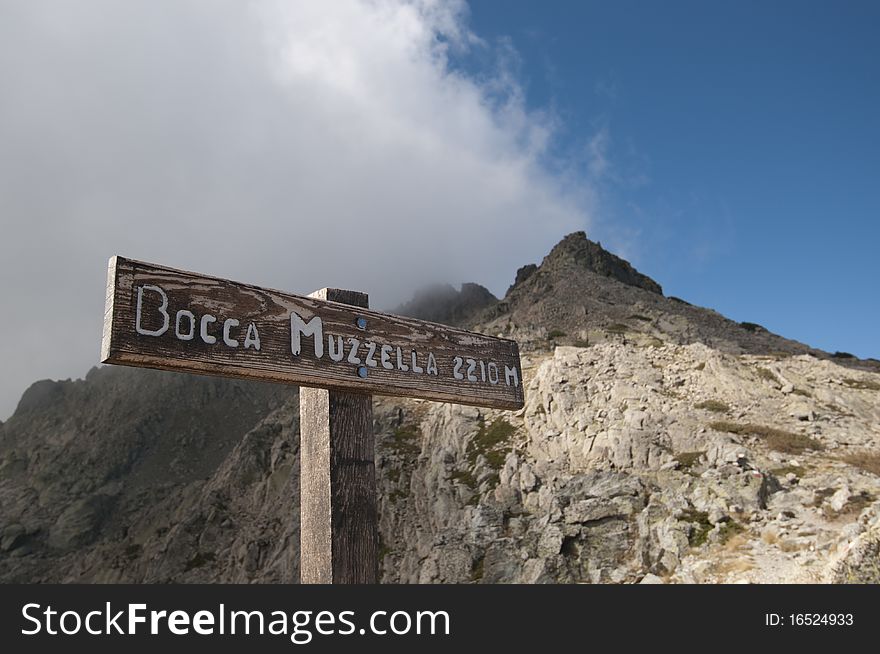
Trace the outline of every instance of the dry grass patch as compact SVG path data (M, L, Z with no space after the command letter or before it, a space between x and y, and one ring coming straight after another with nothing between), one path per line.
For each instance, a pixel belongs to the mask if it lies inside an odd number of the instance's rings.
M696 451L692 452L683 452L674 456L674 459L679 463L681 471L688 472L693 468L706 453L705 451Z
M766 368L762 367L757 367L756 371L759 377L760 378L769 381L773 383L779 383L777 376L770 370Z
M859 468L868 473L880 476L880 453L874 452L863 451L848 454L843 456L840 460L849 465Z
M858 514L864 509L871 505L876 499L874 495L866 491L862 491L857 494L851 496L841 510L828 516L829 518ZM826 507L830 511L830 507Z
M769 470L769 472L777 477L783 477L790 473L794 474L798 477L802 477L806 474L807 470L804 466L787 465Z
M871 380L864 380L849 378L841 380L843 384L852 389L880 391L880 384Z
M825 445L815 439L805 435L762 425L750 424L742 424L725 421L717 421L709 424L709 428L721 432L726 432L741 435L757 436L763 439L767 446L776 451L791 454L799 454L807 450L822 451Z
M713 573L721 575L739 574L751 571L754 567L753 560L743 557L741 558L731 558L720 561L713 568Z
M819 508L824 517L829 520L834 520L843 517L851 516L859 513L865 508L871 505L877 499L874 495L866 491L862 491L858 493L851 495L843 506L838 510L834 510L826 501L834 495L837 489L832 488L824 488L816 491L811 505L816 508Z
M734 520L729 520L721 524L719 528L719 544L725 544L735 538L739 538L742 533L746 531L746 528L740 523Z
M744 527L742 531L731 536L724 542L724 549L732 553L737 552L746 545L751 542Z
M695 405L695 408L707 410L712 412L725 413L730 411L730 406L724 402L712 399L714 400L706 400Z
M784 539L779 542L779 547L782 552L789 553L800 551L808 548L808 544L804 542L800 542L793 539Z
M753 558L745 548L751 542L745 533L745 529L743 528L730 535L722 534L722 539L716 552L720 553L718 560L713 564L711 569L713 573L720 576L725 575L737 575L751 571L755 567Z
M685 398L684 394L680 393L668 388L662 388L657 391L660 395L673 399L681 400Z

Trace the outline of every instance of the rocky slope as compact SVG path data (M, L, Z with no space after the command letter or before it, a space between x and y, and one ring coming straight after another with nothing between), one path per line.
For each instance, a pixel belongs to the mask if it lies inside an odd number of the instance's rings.
M130 537L137 531L139 522L158 506L172 507L181 515L187 498L229 460L230 453L240 446L243 434L252 433L292 391L282 387L125 368L106 367L92 370L83 381L37 382L24 394L14 415L0 429L0 579L26 581L74 575L84 561L103 548L109 557L88 574L89 579L112 578L110 559L135 555ZM127 538L122 550L115 546Z
M880 382L874 374L848 371L830 362L819 362L808 355L784 358L722 354L699 344L636 347L607 343L586 348L562 347L528 361L527 407L516 417L466 408L414 406L395 433L418 449L418 465L410 465L411 455L383 457L384 496L397 498L396 510L384 512L383 534L394 534L385 574L394 581L593 581L815 581L833 578L855 542L870 540L878 527L878 438L880 434Z
M476 301L422 302L400 308L405 312L446 311L447 320L517 337L523 345L527 406L516 414L410 400L376 399L374 413L380 498L383 579L388 582L675 582L880 581L880 378L875 363L839 358L662 295L659 286L578 233L565 238L539 266L521 268L514 285L500 302L475 292ZM0 430L0 579L8 581L291 581L297 578L298 477L297 396L285 388L157 372L104 368L77 382L39 382L25 394L14 416Z

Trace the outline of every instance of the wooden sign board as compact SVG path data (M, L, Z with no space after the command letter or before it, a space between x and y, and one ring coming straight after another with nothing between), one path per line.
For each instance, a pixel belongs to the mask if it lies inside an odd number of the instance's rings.
M523 405L522 373L517 342L432 323L373 311L313 297L305 297L116 257L109 264L101 362L260 380L374 394L402 396L504 409L520 409Z

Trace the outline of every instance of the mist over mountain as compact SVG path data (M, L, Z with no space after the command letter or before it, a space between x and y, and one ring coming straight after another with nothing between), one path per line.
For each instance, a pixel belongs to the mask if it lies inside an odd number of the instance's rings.
M475 283L465 283L457 290L449 284L438 284L425 287L417 292L412 299L392 311L397 314L452 325L466 324L485 308L496 304L498 300L487 288Z
M522 349L526 407L514 413L396 398L374 398L384 581L433 583L564 582L877 581L880 534L880 362L830 354L663 294L659 284L578 232L566 236L540 263L521 266L503 299L476 284L431 286L395 312L517 339ZM299 468L297 388L154 371L103 366L77 381L39 381L24 393L13 416L0 426L0 581L287 582L298 580Z

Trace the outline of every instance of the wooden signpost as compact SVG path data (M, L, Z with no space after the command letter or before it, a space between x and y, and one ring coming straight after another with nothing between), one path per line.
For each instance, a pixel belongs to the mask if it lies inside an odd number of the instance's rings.
M327 288L305 297L113 256L109 264L101 362L300 385L301 479L301 578L304 583L375 583L378 575L378 535L371 394L401 396L505 409L520 409L523 405L522 373L517 343L438 324L368 310L367 294Z

